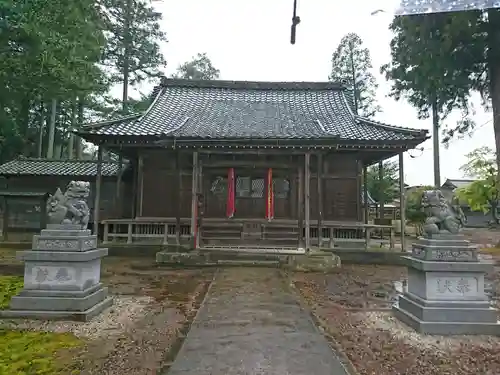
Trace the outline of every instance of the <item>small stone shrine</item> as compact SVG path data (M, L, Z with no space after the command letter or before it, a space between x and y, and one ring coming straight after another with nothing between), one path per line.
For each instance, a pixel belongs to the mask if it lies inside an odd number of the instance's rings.
M458 204L449 204L439 190L424 191L422 198L422 206L428 216L424 225L424 236L412 245L412 255L404 258L408 268L407 288L393 307L393 313L400 320L421 333L443 335L466 334L477 334L496 335L500 334L500 325L497 321L497 310L492 307L484 289L485 283L485 274L493 269L493 262L479 260L476 246L472 245L461 235L460 230L465 222L465 217Z
M71 181L63 194L59 188L54 195L50 197L47 203L48 223L47 228L42 230L40 235L33 236L33 250L17 252L17 257L25 261L24 282L24 289L10 300L10 310L0 311L0 318L61 319L87 321L112 305L113 301L108 295L108 289L100 283L101 258L107 255L109 249L97 247L97 237L87 229L90 213L87 202L90 191L90 183L81 181Z

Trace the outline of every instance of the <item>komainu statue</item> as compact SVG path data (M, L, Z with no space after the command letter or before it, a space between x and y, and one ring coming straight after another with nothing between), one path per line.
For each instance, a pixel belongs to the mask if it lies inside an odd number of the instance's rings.
M456 199L451 203L447 201L440 190L425 190L422 195L422 207L427 216L423 229L425 237L431 237L437 234L457 234L466 222L466 218Z
M50 196L47 202L47 206L48 224L67 224L78 225L83 229L87 229L90 216L90 211L87 202L90 192L90 183L85 181L71 181L68 185L64 193L58 188L55 193L56 194Z

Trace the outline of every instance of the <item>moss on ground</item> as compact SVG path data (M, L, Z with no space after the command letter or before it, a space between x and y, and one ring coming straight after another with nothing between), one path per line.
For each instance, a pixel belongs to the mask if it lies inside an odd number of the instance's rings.
M10 301L11 297L17 294L22 290L23 286L23 277L17 276L0 276L0 310L8 308Z
M67 362L58 356L61 350L75 348L83 345L83 342L73 335L68 333L59 333L41 332L9 329L2 327L0 322L0 374L25 375L40 375L75 374L78 372L68 372ZM0 309L8 308L12 296L17 294L23 288L23 278L15 276L0 276Z

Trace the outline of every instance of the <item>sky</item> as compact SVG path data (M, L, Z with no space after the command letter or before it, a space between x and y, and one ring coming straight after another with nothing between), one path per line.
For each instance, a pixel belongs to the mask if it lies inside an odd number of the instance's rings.
M161 26L167 35L168 43L162 44L162 50L168 63L165 73L170 76L180 64L189 60L198 53L206 53L221 73L220 79L230 80L281 81L326 81L331 70L331 56L343 36L351 31L357 33L371 53L375 76L379 85L377 100L383 110L375 119L392 125L431 130L431 120L418 120L416 110L403 100L397 102L388 96L390 85L379 73L379 67L390 61L390 42L392 35L388 28L392 19L390 12L393 0L298 0L298 14L302 20L297 31L297 41L295 45L289 43L293 0L159 0L155 6L163 15ZM447 148L440 146L441 168L441 184L448 178L463 178L460 168L466 161L466 154L479 147L487 145L494 148L492 114L484 112L477 97L475 120L479 127L472 134L461 140L453 140ZM413 150L406 153L404 160L405 182L411 185L433 184L432 139L421 145L424 151ZM460 118L460 114L452 114L445 122L453 125ZM373 10L390 10L372 15Z

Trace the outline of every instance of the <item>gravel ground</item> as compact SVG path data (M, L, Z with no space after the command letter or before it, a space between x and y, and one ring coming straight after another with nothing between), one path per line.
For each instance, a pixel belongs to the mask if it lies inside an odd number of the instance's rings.
M156 268L152 260L108 257L104 261L102 269L102 282L110 288L110 292L114 297L114 305L99 316L88 322L48 322L27 320L21 321L0 321L0 325L5 325L11 328L59 332L70 332L83 339L87 344L83 350L76 352L61 353L61 356L72 356L74 363L73 369L79 370L81 375L156 375L167 369L175 356L194 316L213 278L213 270L208 269L202 270L193 269L187 270ZM15 269L5 262L0 267L0 274L12 274Z
M313 312L320 325L336 350L343 352L358 373L364 375L496 375L500 374L500 338L489 336L462 336L444 337L421 335L391 317L390 305L396 294L392 283L405 277L405 269L401 267L350 265L344 265L337 272L328 275L297 273L290 276L293 283ZM498 271L489 277L499 280L500 276ZM494 283L496 293L500 292L498 283Z

